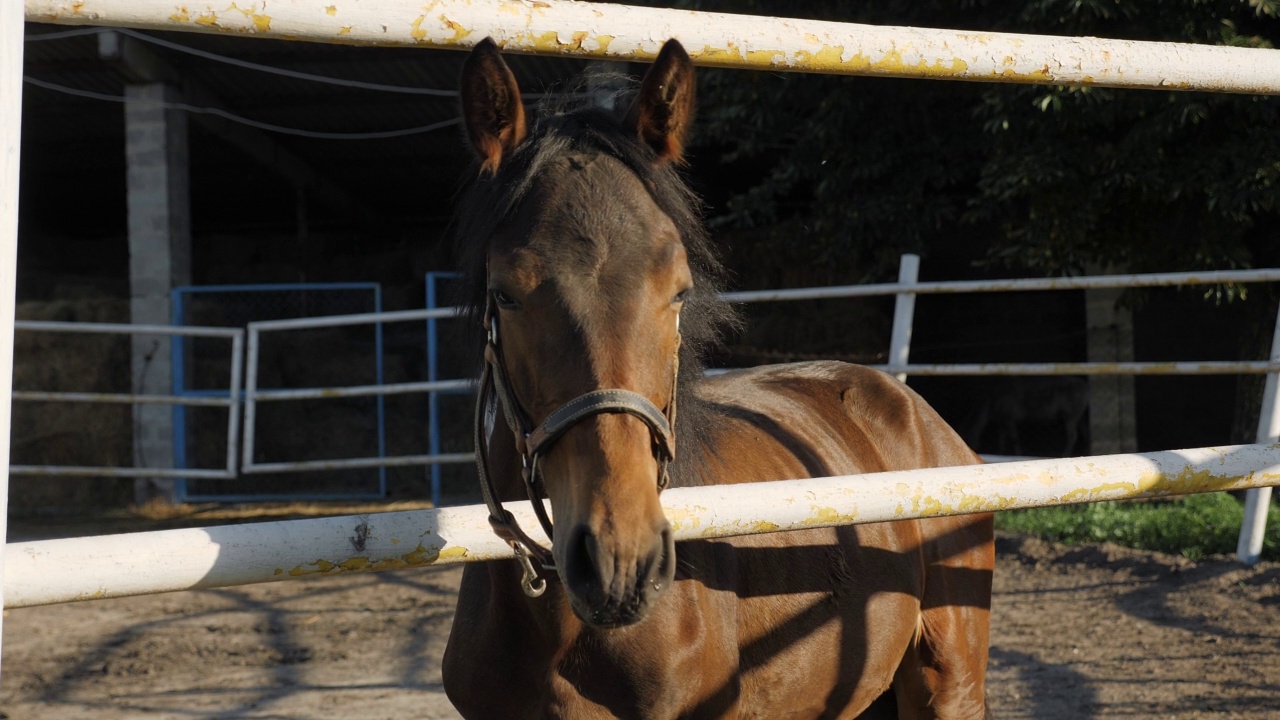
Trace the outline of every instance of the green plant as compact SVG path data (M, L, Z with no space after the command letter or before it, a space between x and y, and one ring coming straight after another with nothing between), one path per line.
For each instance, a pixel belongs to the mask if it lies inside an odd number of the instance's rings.
M1181 554L1193 560L1211 554L1229 554L1234 552L1243 515L1242 504L1229 494L1213 493L1155 502L1106 502L1084 505L1039 508L1006 512L996 515L996 527L1005 531L1034 534L1053 541L1071 544L1106 541L1134 548ZM1263 559L1280 560L1280 509L1273 505L1269 513L1263 551Z

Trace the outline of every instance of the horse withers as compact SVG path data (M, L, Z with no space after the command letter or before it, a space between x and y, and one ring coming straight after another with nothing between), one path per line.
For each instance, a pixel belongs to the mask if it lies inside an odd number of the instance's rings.
M818 362L763 367L704 379L700 355L730 312L716 299L720 269L700 221L698 203L677 172L694 108L694 68L679 42L668 41L633 97L613 111L593 106L555 111L528 122L516 81L492 41L478 43L461 73L462 112L479 165L460 201L457 228L475 318L485 329L483 372L475 426L479 472L495 531L512 545L519 560L467 565L442 670L447 695L465 718L982 718L994 551L990 515L903 521L675 544L658 498L663 487L753 482L976 463L977 457L919 396L888 375L852 364ZM501 503L530 497L552 545L546 549L516 524Z

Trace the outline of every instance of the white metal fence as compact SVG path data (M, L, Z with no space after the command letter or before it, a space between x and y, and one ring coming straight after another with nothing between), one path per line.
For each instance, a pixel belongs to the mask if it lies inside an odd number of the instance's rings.
M247 325L248 349L242 470L246 474L277 472L290 472L471 462L475 457L469 453L436 454L262 463L254 461L258 402L268 402L425 393L448 390L466 390L474 384L474 380L464 379L337 387L263 390L258 387L258 373L262 333L357 325L417 321L455 317L459 314L456 308L435 309L354 314L337 316L252 322Z
M227 397L200 397L177 395L56 391L44 390L13 390L11 396L13 401L129 404L159 404L226 408L228 412L226 436L226 461L223 469L132 467L105 467L58 465L11 465L9 472L18 475L101 477L135 477L229 479L237 477L237 461L240 433L240 404L243 369L245 330L238 328L229 328L124 324L38 321L14 321L15 331L36 332L179 336L188 337L223 338L229 341L230 363L229 391Z
M510 51L632 60L651 59L665 38L680 37L698 63L731 67L906 77L1280 94L1280 51L1211 46L866 26L551 0L514 4L497 0L443 0L428 7L404 0L325 0L331 12L318 12L320 4L293 0L256 0L243 9L205 0L185 3L178 13L170 0L24 0L26 18L33 21L211 32L357 44L467 46L489 35ZM1037 502L1014 494L1030 488L991 485L992 466L923 473L981 494L1000 496L998 505L1068 503L1102 499L1280 484L1280 460L1275 447L1253 446L1171 454L1183 463L1181 471L1145 457L1137 466L1112 467L1126 456L1063 462L1088 483ZM251 581L242 571L263 568L269 580L309 573L317 552L277 559L257 554L282 535L324 537L335 521L299 521L275 534L264 525L205 530L199 547L175 542L169 561L145 568L126 564L110 568L111 579L87 578L84 588L60 599L106 596L108 583L127 579L132 594L176 589L173 576L196 574L210 583L230 584ZM16 262L19 127L22 89L23 11L16 2L0 2L0 337L12 337ZM3 591L20 598L24 588L63 586L85 570L73 554L47 551L73 549L69 541L48 541L64 544L16 547L0 555L4 568ZM467 557L469 545L447 543L457 529L446 524L422 525L410 519L406 538L420 541L410 553L361 556L335 566L374 570ZM95 541L120 557L140 557L174 537L144 534ZM0 426L8 425L12 342L0 343ZM0 436L0 511L4 510L9 471L7 433ZM958 512L992 508L984 502L966 504L967 493L949 507ZM1003 467L1038 477L1049 470L1029 464ZM866 479L833 478L845 493ZM764 490L754 484L747 493L725 487L735 501ZM839 522L872 521L872 516L844 514ZM343 525L336 541L346 549L351 529ZM725 534L742 534L748 527L731 521ZM818 479L786 491L808 494ZM920 487L920 498L948 489ZM720 507L721 499L706 498L706 507Z
M362 396L408 394L471 389L475 380L468 378L376 385L327 387L281 390L258 389L259 352L262 334L328 327L455 318L461 317L457 308L432 309L255 322L247 325L248 349L242 470L245 474L445 463L466 463L475 460L471 452L263 463L254 462L257 403ZM721 297L729 302L746 303L886 296L912 299L919 294L1068 290L1106 288L1182 286L1280 281L1280 269L1031 279L918 283L910 275L905 282L726 293ZM1180 362L912 364L907 362L914 309L899 302L896 308L889 364L872 366L902 376L1075 375L1193 375L1274 373L1280 370L1280 355L1271 360ZM918 266L918 258L910 255L903 257L903 267Z
M474 379L465 378L429 381L284 389L261 389L259 373L263 334L323 328L460 318L457 307L250 322L245 329L18 321L14 327L20 331L182 335L190 337L222 337L231 341L229 397L207 397L14 390L14 401L147 403L228 408L226 468L220 469L117 468L44 465L12 465L13 474L136 477L182 477L206 479L234 479L241 475L472 462L471 452L287 461L265 463L254 460L257 443L257 410L259 403L426 393L473 389ZM872 366L903 378L913 376L1173 375L1258 374L1280 371L1280 359L1248 361L1065 363L981 363L945 364L908 362L916 295L1163 287L1280 281L1280 269L973 281L916 282L919 258L905 255L899 282L724 293L723 299L734 304L897 296L888 363ZM243 442L239 412L241 395L244 399Z

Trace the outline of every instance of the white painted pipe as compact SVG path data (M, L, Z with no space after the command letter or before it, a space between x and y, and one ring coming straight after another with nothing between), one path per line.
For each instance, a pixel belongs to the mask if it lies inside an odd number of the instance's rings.
M3 584L11 607L264 582L314 575L509 558L512 551L491 532L485 506L463 507L10 544ZM678 488L666 491L661 499L678 541L860 523L1133 498L1147 498L1280 484L1280 445L1245 445L1138 454L1045 460L725 486ZM524 528L539 539L545 539L527 502L506 504Z
M1162 273L1067 277L929 282L914 284L910 289L915 295L932 294L959 294L985 292L1058 291L1064 290L1172 286L1280 281L1280 269L1269 268L1252 270ZM740 303L882 296L898 293L905 289L900 283L879 283L873 284L727 292L721 295L722 300Z
M18 228L18 212L24 21L22 13L16 3L0 1L0 539L6 536L9 487L10 439ZM5 565L4 548L0 548L0 572ZM5 607L6 598L0 586L0 607Z
M1132 362L1000 363L922 364L901 366L885 365L868 366L891 373L901 372L921 376L992 376L1105 375L1195 375L1260 374L1273 373L1280 370L1280 361L1136 361Z
M898 283L906 292L901 292L895 295L895 305L890 343L889 362L891 366L904 367L908 364L914 317L915 295L909 288L918 282L920 255L907 253L901 256ZM901 382L907 382L907 372L896 372L895 377Z
M136 335L151 334L194 337L217 337L233 339L244 334L244 330L239 328L155 325L143 324L74 322L54 321L40 321L20 320L15 323L16 329L27 331L79 333L112 333Z
M665 39L678 38L700 65L777 71L1044 84L1081 85L1271 94L1280 93L1280 51L1233 47L865 25L558 0L415 0L245 0L229 4L224 0L25 0L26 16L31 21L206 32L360 45L397 45L466 48L489 36L510 52L629 61L652 61Z
M1268 513L1271 503L1271 487L1250 489L1246 494L1243 519L1237 547L1237 559L1244 564L1253 565L1260 559ZM1280 441L1280 384L1277 373L1268 373L1265 383L1256 437L1258 443L1274 443ZM1278 310L1270 357L1272 361L1280 361L1280 312Z
M474 463L475 459L473 452L430 454L399 456L351 458L320 460L291 461L247 464L241 467L241 472L246 475L285 472L325 471L385 467L400 467L421 465Z

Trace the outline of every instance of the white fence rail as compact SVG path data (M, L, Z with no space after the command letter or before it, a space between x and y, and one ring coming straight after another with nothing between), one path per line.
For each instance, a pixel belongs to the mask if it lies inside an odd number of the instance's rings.
M306 576L509 558L512 550L491 531L486 506L474 506L9 544L3 584L9 607L286 580ZM762 483L669 489L661 499L677 540L695 540L789 530L1032 507L1252 488L1280 484L1280 445L1249 445L918 470ZM527 502L506 505L536 538L545 541Z
M401 456L289 461L258 464L254 459L256 447L257 406L260 402L425 393L437 391L466 390L474 386L474 380L467 379L319 388L281 389L260 389L258 374L262 334L266 333L368 324L418 321L459 317L460 311L456 308L429 309L250 322L247 326L247 374L245 383L244 438L242 449L241 471L246 474L387 467L474 462L472 453L424 454Z
M28 21L244 34L335 43L464 47L490 35L509 51L629 60L651 59L665 38L680 38L700 65L882 76L1280 94L1280 50L867 26L563 1L443 0L426 6L407 0L251 0L243 6L203 0L176 5L170 0L23 0ZM367 569L490 557L462 533L463 518L444 514L433 519L406 517L399 522L380 517L369 536L374 545L354 557L349 550L353 520L320 520L83 540L17 544L1 555L5 606L249 582L328 570ZM1086 465L1043 466L1030 463L963 469L964 478L943 470L919 471L910 480L904 475L842 511L831 505L840 522L873 520L872 505L905 484L902 508L920 498L925 511L966 510L1274 485L1280 480L1275 445L1147 455L1125 474L1112 468L1137 456L1094 458ZM0 422L8 417L16 264L18 157L21 98L22 20L17 2L0 2L0 296L0 393L5 397ZM775 511L816 498L818 482L804 481L764 508ZM832 501L874 486L865 478L834 478ZM0 440L0 511L8 495L8 434ZM728 493L725 503L760 498L765 486L757 485L748 494L718 487L696 489ZM721 522L698 524L677 517L681 532L704 536ZM1036 500L1033 475L1058 487L1056 498ZM729 518L717 495L703 501ZM734 534L744 529L745 515L728 521ZM407 554L391 540L414 541L419 543ZM485 523L480 521L481 541L495 542ZM296 555L271 555L271 549L299 549ZM334 560L314 563L321 549ZM791 520L778 518L775 529L790 527ZM906 516L896 504L891 516Z
M744 303L886 296L897 295L891 363L871 366L898 375L936 376L1043 375L1180 375L1259 374L1280 372L1280 356L1268 361L1149 362L912 364L901 361L908 356L910 332L913 319L913 303L902 300L920 294L1072 290L1103 288L1179 286L1280 281L1280 269L979 281L914 283L914 274L905 270L900 282L892 283L724 293L721 298L729 302ZM259 463L255 461L257 403L293 400L420 393L472 389L473 379L294 389L259 389L258 369L263 334L307 329L462 317L457 307L252 322L247 327L248 350L241 471L247 474L473 462L472 453L457 453ZM903 256L904 269L912 264L914 256Z
M139 477L217 479L232 479L237 477L237 460L240 432L240 402L243 373L245 331L239 328L185 327L160 325L33 321L14 321L16 331L37 332L148 335L219 338L230 341L230 371L228 396L224 398L126 393L99 393L56 391L11 391L12 401L134 404L160 404L227 408L226 462L223 469L185 468L113 467L50 465L14 465L9 468L10 473L16 475L99 477Z
M489 36L508 52L586 57L624 61L650 61L667 38L679 38L700 65L775 71L1064 85L1082 85L1280 95L1280 51L1218 46L865 25L558 0L515 2L508 0L440 0L425 5L417 0L254 0L230 5L224 0L196 0L176 4L171 0L25 0L26 17L31 21L76 25L85 24L242 35L343 44L466 48Z
M13 373L13 323L15 318L20 139L22 112L22 85L24 26L22 11L12 3L0 2L0 539L7 535L11 411L11 385ZM0 570L4 565L4 547L0 545ZM0 607L4 606L3 588L0 584ZM4 623L0 612L0 631Z

